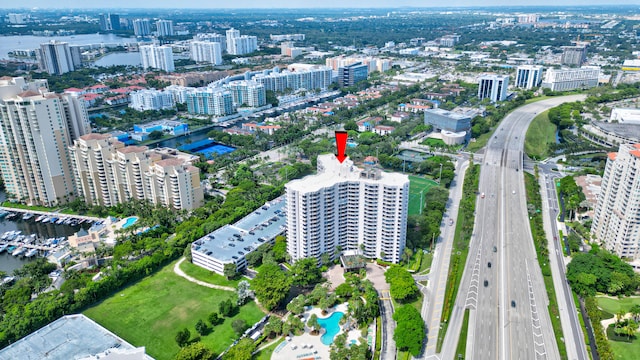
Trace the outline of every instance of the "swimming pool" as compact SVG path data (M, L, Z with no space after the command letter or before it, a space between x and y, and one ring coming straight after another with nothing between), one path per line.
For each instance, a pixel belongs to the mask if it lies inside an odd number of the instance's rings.
M327 331L321 336L321 342L325 345L332 345L334 338L340 330L339 322L345 313L341 312L335 312L327 318L322 319L318 319L319 325Z
M122 226L123 229L127 228L132 225L136 222L138 221L138 217L131 217L127 218L125 223Z

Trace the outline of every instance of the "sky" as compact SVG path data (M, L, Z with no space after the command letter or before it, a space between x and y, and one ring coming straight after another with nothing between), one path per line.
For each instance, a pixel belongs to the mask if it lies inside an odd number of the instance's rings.
M298 0L203 0L98 0L89 1L83 0L23 0L19 1L4 0L0 2L0 8L73 8L77 9L88 8L199 8L207 9L226 8L359 8L388 8L408 6L413 7L448 7L471 6L524 6L607 5L637 5L640 9L640 0L449 0L445 1L439 0L353 0L349 1L339 0L326 0L320 1Z

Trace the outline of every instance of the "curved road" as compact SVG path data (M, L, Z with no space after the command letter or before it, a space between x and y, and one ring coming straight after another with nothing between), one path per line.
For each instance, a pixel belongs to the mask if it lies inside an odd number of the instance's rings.
M523 106L510 113L501 123L487 145L483 159L478 190L486 196L478 198L474 234L471 241L467 263L442 349L441 359L457 359L459 354L454 354L465 309L471 309L466 359L544 359L555 360L560 358L548 312L548 300L540 268L538 264L528 220L523 171L523 153L524 139L528 126L536 114L563 103L581 100L584 96L577 95L548 99ZM579 326L575 335L582 336ZM565 333L568 339L574 338Z

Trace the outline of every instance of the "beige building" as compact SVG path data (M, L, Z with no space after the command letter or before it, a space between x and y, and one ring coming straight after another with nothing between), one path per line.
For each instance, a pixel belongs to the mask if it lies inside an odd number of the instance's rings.
M69 245L70 246L75 249L82 253L94 253L100 242L99 233L93 231L89 232L84 229L80 229L78 232L68 237Z
M126 146L108 134L88 134L77 139L69 148L76 176L76 186L80 195L84 197L87 203L111 206L133 199L146 199L156 204L175 209L195 209L203 204L203 191L200 185L199 169L191 164L199 157L164 148L151 150L144 146Z
M592 235L607 249L621 257L636 260L640 259L640 198L638 194L640 190L640 154L640 144L621 144L618 153L610 153L602 179L601 190L598 196L591 231Z
M53 206L68 201L74 196L75 192L71 163L67 148L75 138L90 132L87 112L82 101L78 97L67 94L57 94L49 92L46 80L37 80L29 82L20 77L13 78L5 77L0 79L0 171L8 195L29 205Z

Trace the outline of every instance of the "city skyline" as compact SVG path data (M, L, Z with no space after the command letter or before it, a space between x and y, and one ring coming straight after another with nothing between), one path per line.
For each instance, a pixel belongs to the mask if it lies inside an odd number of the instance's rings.
M604 6L637 5L637 0L616 0L614 4L603 0L535 0L531 1L515 0L505 4L504 0L489 0L480 5L474 0L453 0L446 3L435 1L403 0L391 2L382 0L349 2L347 6L343 1L331 0L320 3L312 3L304 1L271 0L259 3L251 0L242 0L231 3L213 4L203 0L188 0L181 3L180 9L215 9L219 8L230 9L245 9L258 8L262 9L277 8L288 8L292 9L301 8L317 9L324 8L395 8L407 7L424 8L489 7L501 7L505 6L512 7L521 6L525 7L542 6L552 6L556 7L567 6ZM53 7L51 2L44 0L29 0L21 3L22 7L16 8L14 3L1 5L0 9L30 9L34 8L49 9L59 8L72 9L125 9L148 8L176 9L176 3L168 0L158 0L154 1L148 0L136 1L134 7L130 1L116 0L108 2L88 3L78 0L67 1L63 4L57 3Z

